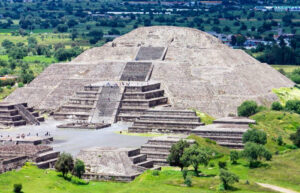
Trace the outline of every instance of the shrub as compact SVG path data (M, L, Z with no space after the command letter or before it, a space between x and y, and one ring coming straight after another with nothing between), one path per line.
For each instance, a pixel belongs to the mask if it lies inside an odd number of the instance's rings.
M226 169L227 165L227 163L223 161L219 161L218 164L219 168L222 169Z
M3 92L3 88L1 86L0 88L0 92Z
M254 143L252 142L247 142L245 145L243 152L242 150L242 155L249 160L250 164L249 163L250 168L254 168L259 166L260 162L261 161L257 161L262 159L263 158L265 158L267 160L271 160L272 156L272 155L263 145Z
M6 87L7 89L11 89L12 88L11 85L7 85Z
M300 114L300 100L288 100L286 103L285 109L288 111L294 112Z
M153 176L159 176L159 171L158 170L154 170L152 173Z
M13 187L13 191L16 193L20 193L22 189L22 184L14 184Z
M235 174L223 169L220 169L220 179L223 185L224 185L224 189L227 190L230 186L231 185L235 183L235 182L239 182L239 177Z
M279 103L281 102L275 101L277 102L273 102L271 108L272 110L279 111L283 110L283 106Z
M264 145L265 144L267 143L267 136L265 132L261 130L255 129L249 129L248 131L244 133L242 138L243 142L243 143L252 142Z
M258 111L258 107L256 102L254 101L246 101L242 103L238 108L238 116L241 116L248 117L257 113Z
M19 88L24 87L24 83L23 82L19 82L18 85Z
M55 165L55 168L58 172L62 172L63 177L65 177L65 175L72 171L74 167L74 163L73 158L70 154L66 153L61 153Z
M300 127L299 127L296 132L296 133L290 135L290 138L293 142L295 146L300 147Z
M192 185L192 180L191 176L187 176L185 180L184 179L184 184L188 186L189 187L193 186Z
M78 178L82 178L81 177L84 173L85 171L85 167L84 162L78 159L77 159L75 163L74 169L73 171L74 175L78 177Z
M279 136L277 139L277 143L279 146L283 145L283 140L282 136Z
M184 179L185 180L188 174L188 169L184 168L182 171L182 175Z
M234 150L235 151L231 151L230 154L230 159L232 163L232 164L236 164L238 159L239 159L239 153L238 152Z

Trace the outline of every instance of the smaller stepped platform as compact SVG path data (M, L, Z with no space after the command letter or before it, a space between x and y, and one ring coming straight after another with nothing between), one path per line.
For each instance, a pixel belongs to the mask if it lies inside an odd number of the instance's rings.
M125 87L123 97L121 102L117 119L119 121L133 122L134 121L138 118L147 110L158 106L167 104L168 102L168 98L164 96L164 90L161 89L161 87L160 83L154 82L130 82Z
M85 129L96 129L94 130L102 129L108 127L112 126L111 125L111 124L100 123L96 123L80 122L71 122L73 123L68 123L56 126L58 127L56 128L64 128Z
M149 132L164 133L173 133L188 134L195 128L202 125L200 118L196 116L196 112L185 110L167 110L163 109L161 110L147 110L134 121L133 126L128 128L128 132L137 133L145 133Z
M122 181L126 182L131 181L148 169L160 169L160 167L154 167L153 161L147 159L146 155L140 153L140 149L132 148L124 148L102 147L93 147L87 149L81 150L77 157L85 163L86 168L86 172L83 176L83 178L91 180L109 180Z
M141 146L141 154L142 154L146 155L147 159L147 160L152 161L155 166L164 166L168 165L167 160L169 154L172 146L174 144L181 140L185 140L189 143L192 144L194 143L194 140L186 139L186 136L159 136L161 137L156 137L151 139L145 144Z
M7 143L5 142L10 142L18 144L30 144L34 145L47 144L51 143L53 141L53 137L48 136L48 137L30 136L21 136L17 137L0 137L0 142Z
M38 112L34 111L33 107L28 107L27 103L11 103L1 102L0 105L0 123L1 125L9 127L14 126L20 126L28 124L39 124L44 121L44 117L40 116Z
M226 117L224 118L216 119L213 124L198 127L193 130L192 133L200 136L206 138L208 138L215 141L220 145L231 148L236 149L242 149L244 146L242 139L243 134L249 129L249 124L256 124L255 120L247 119L249 118L239 117Z
M38 154L35 160L36 166L42 169L53 168L55 167L55 164L58 159L60 152L51 150L47 150L49 151L42 152Z

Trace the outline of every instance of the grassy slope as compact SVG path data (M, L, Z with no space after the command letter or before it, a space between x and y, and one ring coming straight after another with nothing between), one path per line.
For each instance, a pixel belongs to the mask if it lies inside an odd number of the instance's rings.
M291 88L287 88L283 87L282 88L274 89L271 91L273 92L277 95L280 101L283 105L289 100L300 100L300 89L296 87Z

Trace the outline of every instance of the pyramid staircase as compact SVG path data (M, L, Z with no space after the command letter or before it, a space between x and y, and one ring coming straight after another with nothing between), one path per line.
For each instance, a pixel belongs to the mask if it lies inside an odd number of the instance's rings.
M201 121L194 111L186 110L164 110L166 109L158 110L153 109L144 111L134 122L133 126L128 128L128 132L141 133L153 132L162 133L173 133L188 134L195 128L202 125Z
M38 153L36 158L35 159L35 163L38 168L45 169L50 168L54 168L56 161L57 161L60 154L60 152L52 150L54 149L52 148L50 148L42 152L40 152Z
M152 169L154 170L158 170L161 168L157 166L154 166L154 162L152 160L148 160L146 154L142 154L141 151L141 149L133 149L135 150L128 151L128 156L132 161L135 166L140 167L141 167L142 170Z
M157 137L150 139L149 139L147 143L141 146L141 154L146 155L147 159L147 161L152 161L154 165L159 166L164 166L168 165L167 159L171 149L172 145L180 141L181 140L186 140L189 144L193 144L195 140L185 139L185 137L173 136L160 136L162 137Z
M4 125L5 126L20 126L28 124L40 124L38 123L44 121L44 117L40 116L38 112L34 111L33 107L28 107L27 103L14 104L12 103L0 103L0 124Z
M168 101L168 98L164 96L164 90L160 88L162 87L160 83L140 83L140 84L125 86L125 90L123 96L120 106L119 111L117 118L118 121L125 121L132 122L136 120L138 118L147 110L151 108L159 106L166 105Z

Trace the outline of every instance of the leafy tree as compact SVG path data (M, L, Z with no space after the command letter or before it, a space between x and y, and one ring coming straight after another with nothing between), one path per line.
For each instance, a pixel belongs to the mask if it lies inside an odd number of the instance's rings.
M262 159L263 158L265 158L267 160L271 160L272 156L272 155L263 145L254 143L252 142L247 142L245 145L243 152L242 150L242 155L249 160L250 164L248 165L251 167L257 167Z
M57 31L63 33L68 31L68 26L64 24L59 24L57 27Z
M230 159L232 163L232 164L236 164L238 159L239 159L239 155L238 151L234 150L230 152Z
M8 56L14 59L23 59L28 54L26 48L22 47L14 47L10 49L9 48L8 55Z
M189 147L189 143L188 142L184 140L181 140L175 144L173 144L171 148L170 153L167 159L168 163L172 166L177 166L181 168L182 171L184 166L184 165L180 160L184 152L184 149Z
M28 37L27 40L29 48L30 47L32 47L36 46L38 42L37 41L35 37Z
M230 186L231 185L235 183L235 182L239 182L239 177L235 174L223 169L220 169L220 172L219 176L221 181L223 185L225 190L228 190Z
M97 42L103 38L103 32L100 30L93 30L89 32L88 35L91 39L90 38L90 43L93 44L97 43Z
M192 185L192 180L191 176L187 176L184 181L184 185L185 184L189 187L193 186Z
M187 166L192 165L194 169L195 174L198 175L198 168L200 164L207 166L209 162L210 158L209 152L205 149L199 147L199 146L195 144L185 149L183 154L180 160L184 165L185 166Z
M22 191L22 184L14 184L13 187L13 191L16 193L21 193Z
M262 144L263 145L267 143L267 136L265 132L261 130L255 129L250 129L246 131L243 135L243 143L252 142L259 144Z
M277 143L279 146L283 145L283 140L282 136L279 136L277 139Z
M283 110L283 107L280 102L276 101L272 103L271 109L276 111L280 111Z
M242 34L241 36L240 34L236 36L236 41L238 46L242 46L246 40L246 39Z
M227 165L227 162L225 161L219 161L218 164L219 168L222 169L226 169Z
M81 177L85 172L85 167L84 162L78 159L76 159L73 172L75 175L76 176L79 178L81 178Z
M63 177L65 177L65 175L72 171L74 167L74 163L73 158L71 155L72 154L65 153L61 153L55 165L55 168L58 172L62 172Z
M257 113L258 111L258 107L256 102L254 101L246 101L242 103L238 108L238 116L243 116L248 117Z
M290 135L290 139L293 141L294 145L297 145L295 146L300 147L300 127L299 127L296 132L297 133L294 133Z
M286 103L285 108L286 110L300 114L300 100L288 100Z
M4 42L1 43L2 47L6 48L4 49L9 49L13 47L14 45L14 43L9 40L6 39L2 41Z

